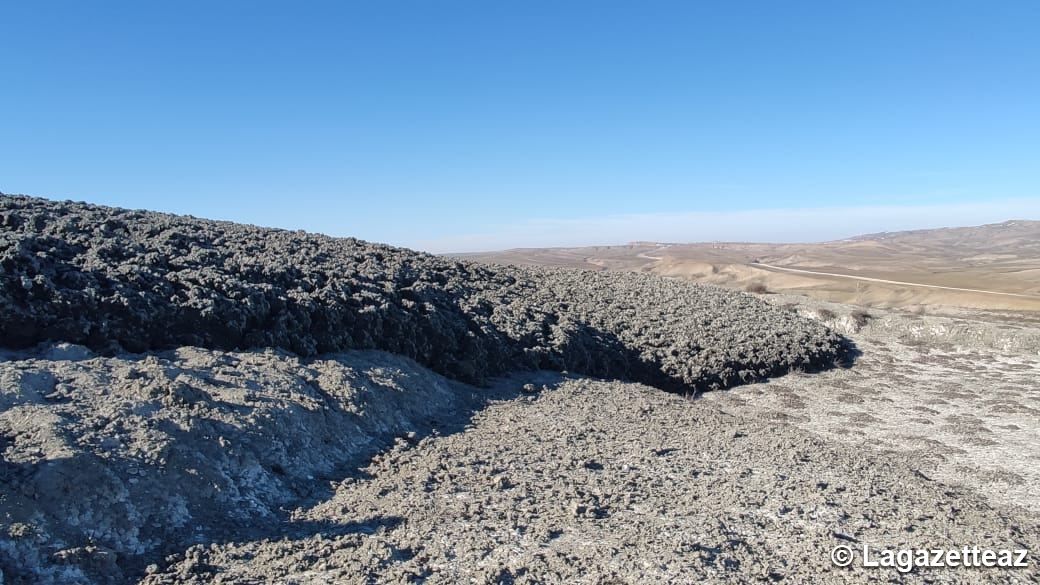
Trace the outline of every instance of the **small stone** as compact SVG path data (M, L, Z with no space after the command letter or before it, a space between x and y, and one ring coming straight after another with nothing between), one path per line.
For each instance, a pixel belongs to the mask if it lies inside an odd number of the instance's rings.
M69 343L58 343L54 345L43 354L44 359L56 361L80 361L90 359L95 356L90 350L83 346Z
M12 538L24 538L32 535L34 531L30 525L23 523L13 523L8 529L8 535Z

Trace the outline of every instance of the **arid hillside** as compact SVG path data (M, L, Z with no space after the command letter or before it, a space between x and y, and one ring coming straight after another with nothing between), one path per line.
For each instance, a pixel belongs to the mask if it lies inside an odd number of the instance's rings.
M782 244L713 242L692 244L637 242L622 246L575 248L521 249L465 256L488 262L580 267L589 269L642 271L735 288L799 294L823 300L887 308L908 308L947 312L962 308L1014 313L1040 311L1040 221L1015 220L991 225L872 234L831 242L799 244Z

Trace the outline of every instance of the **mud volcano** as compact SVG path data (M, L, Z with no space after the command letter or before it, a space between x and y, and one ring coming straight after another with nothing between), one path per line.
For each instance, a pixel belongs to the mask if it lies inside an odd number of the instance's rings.
M846 341L822 325L742 293L639 274L601 273L480 265L360 241L177 216L15 196L1 196L0 203L0 517L0 583L128 583L163 568L167 558L209 543L303 537L369 528L293 521L292 507L323 500L375 454L397 441L460 429L488 396L510 397L495 377L522 370L551 370L641 382L667 390L688 393L727 386L798 368L823 368L844 357Z
M623 378L681 392L723 387L796 368L816 368L832 364L845 351L842 338L818 324L744 294L651 276L480 265L357 240L147 212L15 196L0 197L0 337L6 347L23 348L45 341L66 341L109 355L193 346L215 349L282 348L304 357L349 349L378 349L406 356L452 379L481 384L491 376L518 369L564 370L602 377Z

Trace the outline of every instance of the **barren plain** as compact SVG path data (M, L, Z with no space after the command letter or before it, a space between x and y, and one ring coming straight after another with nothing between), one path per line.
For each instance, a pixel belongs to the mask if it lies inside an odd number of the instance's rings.
M773 244L726 242L683 244L640 242L622 246L508 250L459 256L488 262L572 267L590 270L621 270L646 272L741 289L757 289L808 296L815 299L883 308L905 308L943 312L963 308L1012 313L1012 318L1034 319L1040 308L1040 221L1019 220L981 226L873 234L838 241L809 244Z

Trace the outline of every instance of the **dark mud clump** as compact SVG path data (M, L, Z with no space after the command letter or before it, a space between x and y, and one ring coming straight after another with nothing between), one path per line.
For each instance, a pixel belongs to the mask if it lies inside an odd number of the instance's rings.
M482 383L490 376L517 369L567 370L596 376L626 378L673 390L686 391L722 387L795 368L826 367L842 356L846 342L827 328L744 294L646 275L570 271L482 265L356 240L186 217L19 196L0 196L0 338L4 346L21 349L47 340L80 344L107 355L194 346L217 349L282 348L304 357L349 349L379 349L410 357L440 373L465 382Z

